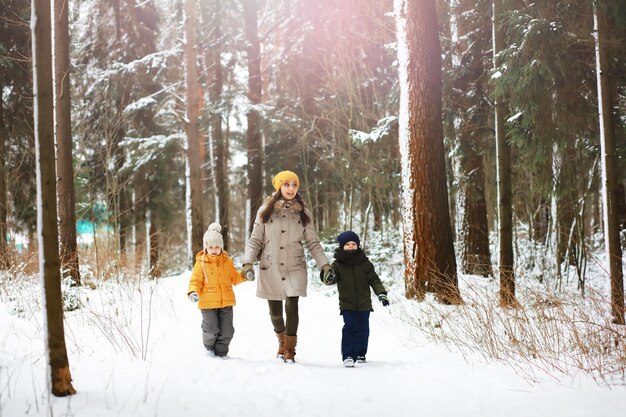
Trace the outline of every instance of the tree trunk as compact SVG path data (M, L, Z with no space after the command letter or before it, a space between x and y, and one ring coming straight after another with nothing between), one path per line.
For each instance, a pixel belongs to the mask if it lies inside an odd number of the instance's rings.
M60 259L63 276L70 276L76 284L80 286L80 277L76 233L75 196L72 150L70 84L69 30L68 9L68 0L54 0L54 32L55 36L54 49L54 69L56 141L57 149L57 194L59 214Z
M424 298L424 291L432 291L445 303L462 303L458 287L457 270L450 222L443 139L441 100L441 61L437 19L434 0L417 2L395 0L395 11L397 23L400 94L399 142L402 159L405 273L407 298Z
M8 250L8 246L6 240L8 230L7 227L7 200L6 196L7 192L6 173L6 160L5 151L6 143L8 143L8 131L4 119L4 105L3 98L0 94L0 269L5 270L9 268L10 264ZM0 91L4 91L3 86L0 82Z
M212 109L210 116L210 121L212 140L214 147L214 162L215 182L217 198L217 214L218 220L222 227L222 232L224 240L224 249L229 250L229 226L228 211L229 199L227 175L228 159L228 148L222 128L222 100L223 78L221 59L222 34L220 25L222 17L221 6L221 0L213 0L212 5L211 15L207 23L210 28L207 58L209 93Z
M248 96L250 107L247 113L247 131L246 135L247 141L248 169L248 197L250 206L249 233L252 229L256 213L262 202L263 181L262 170L262 158L263 154L261 132L261 117L259 112L253 107L261 103L262 85L260 62L260 43L258 38L257 17L257 0L243 0L244 17L247 43L248 77Z
M133 218L134 236L134 266L136 273L141 273L143 268L144 258L147 251L146 247L147 241L147 224L146 220L147 208L147 198L148 186L146 177L144 172L140 172L135 175L134 187L133 206L134 220Z
M518 305L515 295L514 261L512 225L512 198L511 149L506 139L504 122L505 123L506 104L500 96L495 99L495 124L496 146L497 176L499 239L499 254L500 304L505 307L512 307ZM503 10L503 0L493 0L493 62L495 71L499 70L500 63L496 56L504 48L504 32L500 27Z
M44 323L44 331L49 364L51 393L56 396L72 395L76 392L72 385L64 334L63 309L58 239L55 178L53 100L54 95L52 72L51 12L49 0L33 0L31 13L34 110L34 123L36 162L38 234L40 275L45 299L43 303L45 316Z
M614 323L624 325L625 321L624 288L622 264L622 251L620 241L618 215L619 205L617 199L617 181L615 135L613 113L613 101L610 76L610 52L607 41L607 36L611 33L608 27L609 15L603 5L594 2L594 24L598 101L598 110L600 130L601 159L602 173L602 194L605 246L611 285L611 311Z
M149 233L149 242L150 246L149 255L149 273L151 278L156 278L160 277L162 272L159 265L160 249L160 230L157 223L158 221L157 217L151 210L151 215Z
M199 118L201 107L200 87L198 81L196 42L196 27L197 9L195 0L185 0L185 15L184 19L185 37L184 51L185 61L185 75L187 94L187 110L185 127L187 138L187 167L188 171L187 188L187 201L189 205L187 209L190 215L190 220L188 236L191 251L188 255L189 265L193 265L195 261L195 255L202 250L203 226L201 205L202 201L202 177L200 148L201 136L199 128Z
M482 157L477 152L471 143L463 143L467 138L460 138L460 144L463 148L461 158L461 167L463 174L463 182L459 195L459 203L458 207L461 220L458 230L461 247L462 268L464 273L488 276L492 274L489 244L489 236L487 218L487 209L485 197L483 163Z
M578 210L578 192L576 172L579 166L576 149L570 144L566 143L564 149L558 154L553 157L560 160L560 168L558 174L557 192L556 199L557 220L556 235L556 249L557 263L560 271L560 266L565 260L567 254L569 265L576 265L576 261L572 251L576 246L578 233L575 226L573 228Z

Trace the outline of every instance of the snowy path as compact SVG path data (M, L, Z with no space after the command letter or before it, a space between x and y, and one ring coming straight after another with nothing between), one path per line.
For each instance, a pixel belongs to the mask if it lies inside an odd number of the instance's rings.
M462 356L430 343L397 318L399 310L393 306L388 311L377 305L371 319L369 362L348 370L342 367L339 350L342 321L337 308L337 300L311 286L309 296L300 300L300 331L295 365L286 365L273 358L276 342L270 324L265 301L254 297L255 283L245 283L235 288L239 304L235 308L235 333L229 359L208 357L201 344L199 311L184 298L189 275L161 279L153 298L150 333L146 362L133 357L120 347L116 355L107 338L85 319L84 312L68 316L68 346L72 373L78 394L68 399L52 399L52 414L47 413L40 339L31 337L29 346L23 346L31 327L0 311L0 331L10 336L0 348L0 417L34 416L161 416L165 417L226 416L458 416L547 416L626 416L626 387L604 388L587 379L530 385L511 369L501 364L469 363Z

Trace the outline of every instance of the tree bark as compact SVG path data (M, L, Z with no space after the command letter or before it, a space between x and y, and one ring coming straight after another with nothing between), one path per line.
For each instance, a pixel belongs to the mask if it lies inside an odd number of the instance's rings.
M134 182L133 211L134 217L133 221L134 235L134 266L136 273L141 273L143 267L145 255L147 251L147 223L146 219L147 211L147 201L148 185L145 172L141 171L136 173Z
M202 250L202 241L204 231L201 206L202 200L202 177L200 148L201 136L199 128L199 117L202 106L198 79L196 41L196 27L197 9L195 0L185 0L185 15L184 19L185 37L184 51L185 61L185 77L187 93L187 103L185 128L187 137L187 167L188 171L187 188L187 201L189 205L187 209L190 213L190 220L188 236L191 251L188 255L189 265L193 265L195 261L195 255Z
M624 325L625 321L624 288L622 264L622 251L620 242L618 214L619 206L617 199L617 180L615 135L613 109L613 101L610 74L610 50L607 44L607 38L610 34L609 19L605 5L594 2L594 27L596 59L598 102L598 111L600 130L601 160L602 172L602 193L605 246L611 285L611 311L614 323Z
M8 132L4 117L4 103L3 98L0 94L0 269L5 270L9 268L10 264L8 249L6 238L8 230L7 225L7 202L6 163L5 148L8 141ZM4 91L3 86L0 82L0 91Z
M63 309L58 239L54 150L54 132L53 81L51 29L51 13L49 0L33 0L31 13L34 115L35 149L36 154L37 206L40 275L44 294L44 329L50 375L50 388L53 395L58 396L72 395L76 392L72 386L64 334Z
M77 246L75 204L74 178L72 149L70 82L69 32L68 0L54 0L54 32L55 36L54 49L55 121L56 125L55 133L57 149L57 195L59 214L60 259L63 276L70 276L76 284L80 285L79 261Z
M455 72L458 76L454 83L454 91L461 92L453 98L455 114L454 123L458 154L457 165L459 187L457 208L458 212L457 239L460 243L462 272L486 276L492 275L489 240L483 159L479 149L486 147L486 115L488 111L485 104L487 95L485 80L487 76L484 57L489 47L486 31L490 28L488 18L484 12L485 6L477 4L475 0L460 0L452 9L455 17L456 25L451 25L451 32L456 32L453 61Z
M405 273L407 298L424 298L424 291L432 291L444 303L461 303L450 219L444 154L441 101L441 61L435 0L415 2L404 0L395 0L395 9L398 40L400 91L399 141L402 158Z
M497 176L499 239L499 271L500 287L499 296L501 305L505 307L513 307L518 305L515 295L515 285L512 222L512 198L511 149L506 139L505 126L504 127L506 107L504 100L498 96L495 101L495 124L496 146ZM504 46L504 33L500 26L503 10L503 0L493 0L493 63L495 71L499 70L500 64L497 56Z
M260 61L260 44L258 36L257 19L257 0L242 0L243 5L247 45L248 75L248 96L250 107L247 113L247 131L246 135L247 143L248 169L248 196L250 208L249 219L249 232L251 232L258 209L262 203L263 179L262 170L263 154L261 132L261 115L255 107L262 101L262 83Z
M225 250L229 249L229 221L228 214L229 198L227 177L228 157L228 143L222 129L222 100L223 78L221 59L222 34L220 25L222 17L221 6L221 0L213 0L211 14L208 24L210 28L207 58L209 93L212 109L210 116L210 121L212 140L214 147L214 162L215 182L217 198L217 215L219 223L221 224Z
M160 252L160 230L158 226L158 220L156 215L151 210L151 215L149 233L150 247L149 266L149 273L151 278L157 278L161 276L162 272L160 268L159 262Z
M465 144L465 148L461 157L462 161L463 181L462 189L459 196L459 208L462 220L458 230L461 243L462 268L464 273L486 276L490 276L492 272L489 244L489 236L487 218L487 210L484 187L483 159L476 151L471 144Z

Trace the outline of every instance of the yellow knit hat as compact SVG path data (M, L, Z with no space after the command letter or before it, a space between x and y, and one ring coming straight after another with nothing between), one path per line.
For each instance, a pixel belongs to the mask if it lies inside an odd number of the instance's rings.
M299 187L299 177L294 172L290 171L281 171L272 178L272 184L277 192L280 188L285 181L295 181Z

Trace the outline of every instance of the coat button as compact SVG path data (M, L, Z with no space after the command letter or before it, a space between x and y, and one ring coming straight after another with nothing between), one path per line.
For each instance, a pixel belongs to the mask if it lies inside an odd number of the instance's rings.
M281 262L280 265L283 266L284 266L284 263Z
M282 247L281 245L280 249L284 249L283 245Z
M282 280L285 281L287 279L283 277Z
M284 233L287 231L283 230L280 232Z

